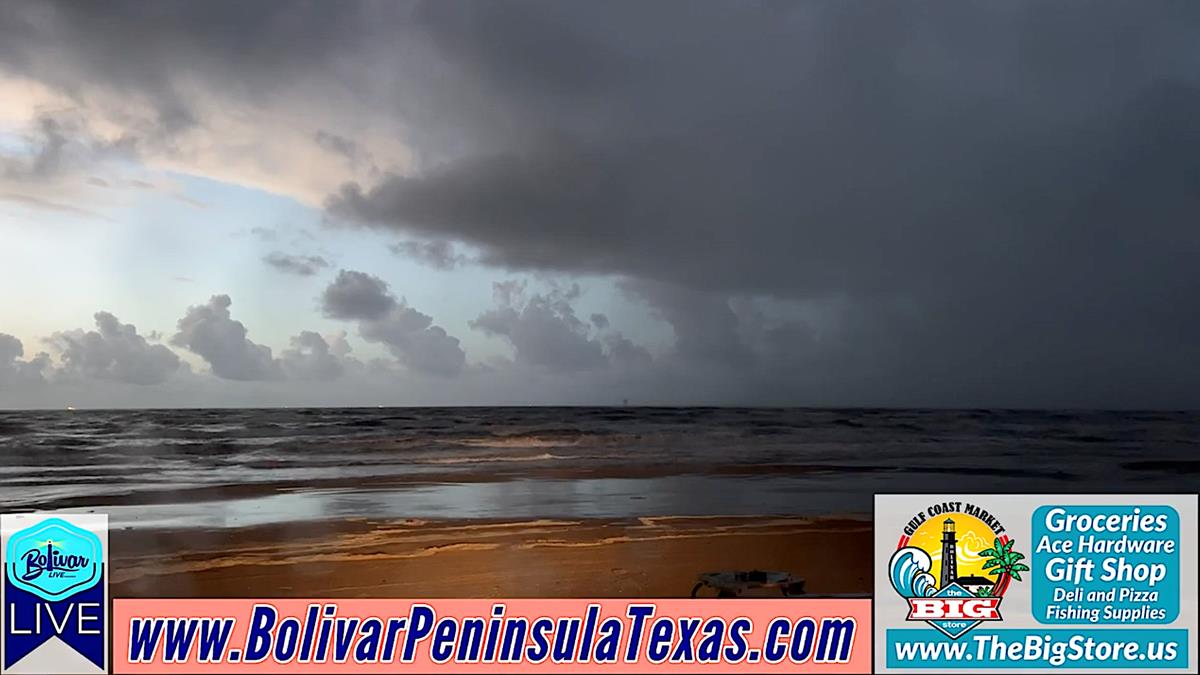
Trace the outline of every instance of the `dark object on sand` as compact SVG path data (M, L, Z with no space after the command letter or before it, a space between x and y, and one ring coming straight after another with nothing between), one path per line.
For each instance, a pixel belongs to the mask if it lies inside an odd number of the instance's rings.
M699 575L698 582L691 591L691 597L696 597L702 588L707 587L717 590L717 597L722 598L739 597L749 590L758 589L777 589L786 597L804 595L804 579L785 572L752 570L750 571L728 571L703 573Z

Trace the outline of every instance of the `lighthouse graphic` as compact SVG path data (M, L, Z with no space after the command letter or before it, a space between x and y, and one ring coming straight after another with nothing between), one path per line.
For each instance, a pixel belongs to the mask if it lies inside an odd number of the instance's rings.
M946 588L957 580L956 540L955 523L953 519L947 518L943 523L942 549L941 562L940 588Z

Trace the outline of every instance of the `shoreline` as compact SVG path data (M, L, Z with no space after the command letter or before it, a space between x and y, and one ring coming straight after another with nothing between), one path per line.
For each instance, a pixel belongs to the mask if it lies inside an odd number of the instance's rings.
M103 495L104 506L125 506L196 503L217 500L260 497L304 491L333 491L341 489L394 490L452 485L473 485L527 481L650 480L686 477L769 478L819 479L832 474L846 475L915 476L972 475L998 478L1041 479L1069 484L1078 478L1065 469L1041 470L1026 468L937 466L918 464L907 466L854 462L756 463L697 464L681 469L670 464L609 465L574 467L556 466L553 460L537 466L535 457L531 463L481 460L460 469L447 469L460 461L447 462L431 461L381 467L391 469L402 466L404 470L371 475L182 485L155 487L130 483L127 490ZM15 510L96 508L97 495L80 494L29 500ZM1194 472L1200 464L1194 460L1162 461L1153 462L1129 462L1135 469ZM30 488L42 487L32 482Z
M370 518L381 521L412 519L488 521L529 521L541 519L633 519L649 513L698 518L720 513L730 517L794 517L813 518L837 515L869 520L873 510L869 491L846 491L842 486L828 484L824 477L768 476L743 477L687 473L660 477L550 479L527 477L475 482L434 482L383 487L369 483L333 488L295 487L267 489L252 484L213 489L208 501L188 501L184 495L163 495L163 502L128 503L115 499L90 499L86 507L59 509L63 512L107 513L111 531L235 529Z
M806 578L808 595L871 593L871 522L851 517L644 516L630 519L446 520L324 520L242 528L174 530L117 530L110 533L111 597L297 597L320 598L357 597L459 598L468 597L687 597L699 573L735 569L783 570Z

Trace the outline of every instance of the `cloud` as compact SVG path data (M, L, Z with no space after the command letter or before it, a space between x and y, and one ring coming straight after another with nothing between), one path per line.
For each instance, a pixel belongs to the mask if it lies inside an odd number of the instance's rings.
M10 124L19 129L15 144L7 148L0 148L0 186L10 192L5 199L52 210L84 214L91 212L88 208L67 202L69 198L78 200L90 188L107 187L90 178L87 173L107 162L132 160L137 158L136 139L120 134L110 137L103 136L90 127L85 116L74 110L61 110L52 112L38 111L29 119Z
M7 201L42 210L104 220L112 220L106 216L97 212L68 204L58 202L35 196L11 193L0 193L0 201Z
M530 365L557 372L583 371L607 367L611 359L624 364L647 363L651 360L649 352L618 333L594 337L589 325L578 318L572 304L582 293L578 284L551 288L548 292L526 295L525 284L509 280L494 284L497 307L486 311L470 322L470 326L489 335L502 337L513 346L517 363ZM592 321L600 330L608 327L607 317L592 315Z
M601 340L604 344L610 362L619 366L628 367L647 367L651 365L654 359L649 350L618 332L614 332L601 336Z
M245 381L278 379L283 377L284 373L278 361L274 359L270 348L247 340L247 330L241 322L232 319L229 309L231 301L228 295L213 295L207 304L191 306L177 324L177 332L171 339L171 345L183 347L202 357L209 365L214 375L224 379Z
M323 130L318 130L314 136L315 142L322 148L344 159L352 167L363 165L368 166L374 169L374 163L371 154L354 141L346 137Z
M52 117L43 116L37 120L35 133L26 139L30 147L30 151L17 155L0 156L0 178L7 180L26 180L41 179L55 176L63 170L66 159L68 140L61 129L59 123Z
M649 178L635 165L654 161L652 156L631 157L627 162L616 162L583 147L560 147L540 153L536 150L466 159L418 176L391 176L367 190L350 183L326 202L329 212L337 217L429 238L465 240L483 249L482 262L503 266L578 272L640 273L650 254L648 250L633 251L639 239L658 236L670 222L647 223L631 217L627 211L670 212L687 206L688 201L669 203L682 196L634 185ZM653 191L655 204L623 201Z
M30 121L30 130L23 136L20 150L0 155L0 181L13 183L46 181L81 172L106 159L130 159L136 156L135 140L125 137L106 139L97 137L76 113L62 113L52 114L42 112Z
M340 270L336 278L323 292L321 302L324 314L330 318L356 320L375 320L383 317L397 306L395 298L391 296L386 282L379 278L365 273L351 270Z
M545 14L533 21L523 10L442 3L420 15L441 51L478 80L488 109L511 130L483 121L464 121L466 138L485 138L421 169L345 185L326 202L332 216L385 232L466 243L480 251L480 262L510 269L608 275L628 280L676 333L679 356L718 367L768 363L766 346L747 340L750 319L733 311L733 302L838 304L844 310L790 326L798 341L783 368L753 385L782 401L829 393L840 372L839 398L913 404L1162 405L1196 398L1200 367L1190 355L1200 335L1200 320L1168 301L1200 292L1200 270L1179 252L1200 246L1194 223L1200 204L1186 176L1200 173L1200 81L1182 65L1200 54L1187 33L1200 27L1200 10L1178 6L1125 13L1112 4L1086 14L1036 3L975 4L918 14L896 5L713 3L682 13L670 2L633 17L623 5L604 9L534 5ZM1110 45L1130 37L1131 58L1099 74ZM728 379L730 392L748 387L749 371ZM554 63L555 69L529 69L529 62ZM806 339L814 331L838 340ZM867 361L875 372L856 375Z
M329 262L324 258L319 256L291 255L276 251L264 256L263 261L268 265L281 272L302 276L313 276L323 269L329 266Z
M340 331L328 338L329 349L332 354L338 357L346 357L352 352L352 348L347 339L347 335L346 331Z
M332 380L341 376L346 369L342 359L348 352L348 345L345 345L344 336L340 336L339 349L344 346L347 351L340 353L335 352L329 343L318 333L311 331L303 331L290 339L290 347L281 352L280 361L285 372L291 379L306 380Z
M20 360L24 355L24 347L20 340L8 334L0 333L0 389L9 390L21 390L21 388L44 384L45 380L45 373L51 369L49 355L41 352L28 361Z
M166 2L150 16L132 4L115 3L105 15L68 3L43 4L17 1L0 20L0 102L0 124L27 118L15 105L25 101L28 110L76 110L103 139L128 139L141 161L155 168L194 174L259 187L315 203L348 175L366 178L375 175L374 162L347 163L313 140L325 129L358 128L357 138L343 138L344 144L370 148L369 153L384 167L394 168L410 161L397 123L380 123L379 107L365 106L358 92L368 92L371 75L351 62L364 59L407 12L402 6L365 5L334 11L314 6L301 11L284 3L268 2L247 12L230 6L199 13L181 3ZM365 38L363 49L351 49L345 41ZM343 58L348 68L332 63ZM408 70L420 68L413 58Z
M185 193L180 185L175 184L174 180L164 183L153 182L136 178L115 178L108 181L92 176L87 179L87 183L98 187L135 189L140 191L160 193L179 202L198 209L204 209L209 207L208 203L190 196Z
M526 299L509 287L498 287L499 307L485 312L470 323L471 327L492 335L502 336L513 345L516 361L558 370L583 370L600 367L607 363L601 344L589 338L587 325L578 319L570 303L580 294L579 286L575 285L567 289L555 289L546 294L533 294Z
M359 336L368 341L383 344L403 365L415 372L445 377L459 375L465 366L465 354L458 339L450 335L441 327L433 324L432 318L392 296L385 281L379 278L365 273L351 270L341 270L336 278L324 291L321 298L322 308L327 317L358 321Z
M671 325L675 335L675 351L680 357L691 362L742 367L751 363L756 357L755 353L745 342L740 330L741 321L725 295L695 290L683 286L646 281L628 281L623 284L625 291L646 300L656 315Z
M921 13L890 3L515 2L354 3L335 7L264 1L250 7L168 2L147 13L139 3L10 3L0 20L0 107L28 123L29 150L8 164L26 187L72 165L72 152L125 140L143 163L289 194L309 204L326 204L332 221L413 241L469 247L479 263L508 269L623 279L676 334L675 358L733 372L723 381L729 392L754 391L770 399L957 405L1175 406L1200 404L1199 318L1177 304L1200 293L1195 175L1200 174L1200 84L1196 64L1200 9L1192 3L1100 3L1083 8L1034 2L956 4ZM77 109L87 124L44 129L30 110ZM400 305L394 301L342 318L379 320ZM449 260L420 243L400 251L430 263ZM515 319L496 316L492 328L514 333Z
M437 269L450 270L465 262L467 258L463 255L456 252L453 243L446 241L414 241L410 240L395 243L389 246L390 250L397 255L408 257L420 263L428 265Z
M187 195L171 181L151 182L138 177L148 173L137 164L141 161L140 139L124 130L99 128L84 110L61 101L47 101L33 106L32 116L27 119L6 115L5 106L0 105L0 129L11 131L14 141L0 148L0 199L47 211L70 214L111 221L111 217L104 213L106 208L123 203L121 191L160 192L167 197L196 208L207 208L206 204ZM22 98L8 88L10 84L0 72L0 97Z
M463 370L465 363L465 354L458 339L448 334L442 327L433 325L431 317L403 304L399 304L381 318L359 321L360 336L367 341L382 343L400 362L413 371L445 377L455 376Z
M180 368L180 358L164 345L149 344L132 324L123 324L111 313L101 311L94 315L97 330L91 331L77 330L56 332L46 341L60 353L62 375L69 378L104 380L142 385L160 384Z

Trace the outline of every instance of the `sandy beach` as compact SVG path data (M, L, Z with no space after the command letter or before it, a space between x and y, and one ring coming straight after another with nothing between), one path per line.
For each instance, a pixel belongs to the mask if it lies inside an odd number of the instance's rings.
M112 597L683 597L689 593L699 573L729 569L783 570L805 577L808 594L870 593L870 523L861 520L833 518L645 517L619 520L542 520L518 522L397 520L393 521L330 520L264 527L214 530L131 530L111 532Z

